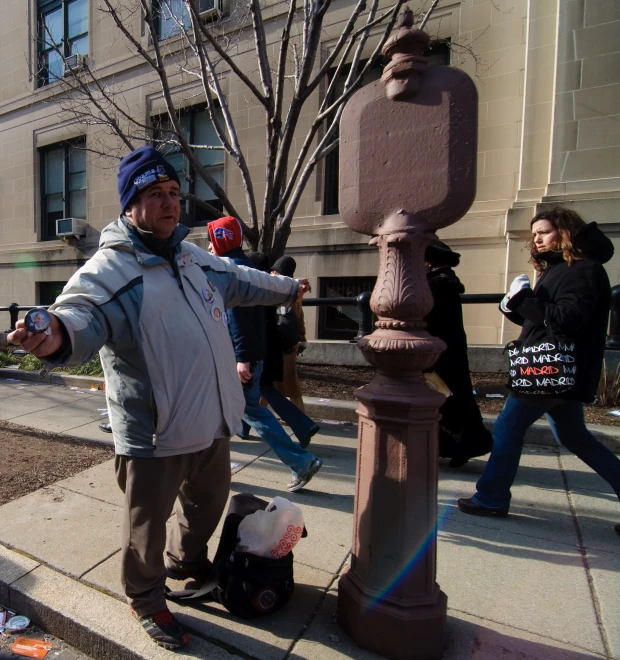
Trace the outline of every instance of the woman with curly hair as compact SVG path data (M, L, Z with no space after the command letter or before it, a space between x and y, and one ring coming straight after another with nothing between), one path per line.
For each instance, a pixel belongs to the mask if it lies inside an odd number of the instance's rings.
M578 374L576 387L561 398L538 394L510 394L493 430L493 449L485 470L477 484L474 497L458 500L459 509L467 514L487 516L508 516L511 495L510 490L517 473L526 430L537 420L545 415L558 442L577 456L609 483L620 499L620 460L591 435L584 423L583 404L593 401L598 386L604 352L610 302L610 283L603 265L613 256L613 245L594 223L586 224L575 211L559 207L537 214L531 222L530 261L537 273L537 281L533 290L527 275L518 275L499 307L510 321L522 326L520 341L535 342L544 339L551 331L575 343ZM620 535L620 524L615 529Z

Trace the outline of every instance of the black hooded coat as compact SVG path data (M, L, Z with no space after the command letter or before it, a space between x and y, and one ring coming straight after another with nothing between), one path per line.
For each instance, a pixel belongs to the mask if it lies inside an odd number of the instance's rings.
M427 268L427 280L433 296L434 306L425 319L428 333L445 341L447 347L432 369L440 376L452 393L440 408L441 418L439 425L439 456L463 460L488 453L492 446L492 436L485 426L474 395L467 354L467 338L464 327L461 301L460 296L465 290L453 269L459 264L460 255L454 252L446 245L439 243L428 246L426 254Z
M525 341L536 341L544 339L549 333L547 322L553 334L575 341L578 372L576 388L568 397L587 403L593 401L598 387L604 354L611 297L609 278L602 264L610 260L614 252L612 241L592 222L585 226L572 240L574 247L581 251L585 258L576 260L570 265L564 260L561 252L540 253L537 258L546 266L533 289L526 288L514 295L507 303L510 312L506 314L507 319L523 327L518 340Z

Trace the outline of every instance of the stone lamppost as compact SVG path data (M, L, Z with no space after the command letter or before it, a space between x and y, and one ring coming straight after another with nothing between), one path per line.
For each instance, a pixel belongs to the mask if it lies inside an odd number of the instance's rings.
M357 391L359 428L352 563L339 582L338 621L358 645L397 660L430 660L442 657L447 598L436 582L436 536L438 459L437 436L438 409L445 397L427 387L421 373L432 366L445 347L442 341L427 334L423 320L432 307L432 297L425 276L424 251L435 231L458 221L467 211L474 200L476 179L477 95L474 83L464 72L445 66L430 67L422 54L430 40L425 33L412 27L413 15L407 7L398 28L385 45L383 54L390 59L381 80L365 87L352 96L343 113L340 126L340 213L349 228L372 236L370 243L379 246L380 269L370 306L378 318L375 331L358 342L366 360L378 370L371 383Z

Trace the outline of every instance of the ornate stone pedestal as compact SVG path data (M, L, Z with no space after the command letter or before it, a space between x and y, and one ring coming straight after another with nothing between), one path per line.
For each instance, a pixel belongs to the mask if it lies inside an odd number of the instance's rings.
M350 228L370 235L380 251L380 272L369 305L378 318L375 331L357 342L367 361L377 369L377 375L358 391L359 436L352 563L339 582L338 621L358 645L395 660L438 660L442 655L447 599L435 581L438 458L437 423L444 396L427 387L422 372L432 367L445 345L425 331L423 319L433 306L425 275L424 252L435 231L456 221L465 214L475 197L477 102L475 86L466 73L445 67L428 67L422 53L428 42L427 34L412 28L412 13L406 10L400 27L385 45L384 54L391 59L380 82L366 86L352 97L342 116L340 134L340 211Z
M429 336L420 320L432 307L431 294L425 279L423 257L426 240L422 232L414 230L384 235L373 240L380 248L380 277L371 300L371 307L379 317L376 331L358 343L366 358L379 372L371 382L355 393L359 402L359 438L352 566L339 583L338 621L359 645L391 658L406 660L412 658L441 658L447 599L435 581L435 558L438 455L437 436L438 409L445 397L427 387L421 372L430 367L445 347L442 340Z

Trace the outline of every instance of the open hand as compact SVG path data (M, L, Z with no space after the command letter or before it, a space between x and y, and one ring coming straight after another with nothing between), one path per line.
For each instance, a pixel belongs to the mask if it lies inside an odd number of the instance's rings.
M311 292L311 286L307 278L299 278L298 280L299 286L297 296L297 301L300 302L305 294Z

